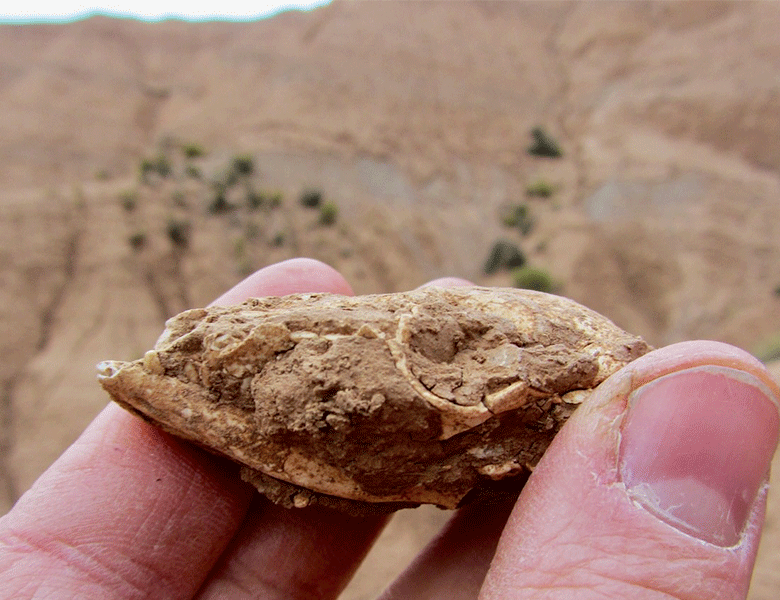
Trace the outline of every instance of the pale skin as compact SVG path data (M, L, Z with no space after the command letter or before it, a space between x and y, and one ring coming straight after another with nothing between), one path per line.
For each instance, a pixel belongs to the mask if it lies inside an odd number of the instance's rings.
M0 521L0 597L20 600L46 597L101 598L336 599L387 521L382 517L355 518L317 507L290 511L271 504L238 478L235 466L164 434L111 403ZM456 512L449 525L382 596L383 600L406 599L676 598L690 600L745 597L763 521L766 487L750 498L736 534L726 545L704 541L639 506L629 495L618 471L618 452L627 394L662 375L708 365L725 366L760 382L773 396L777 391L758 361L738 349L711 342L697 342L656 351L633 363L600 387L587 410L578 410L557 437L517 501L489 507L474 505ZM301 259L274 265L257 272L214 302L228 305L252 296L324 291L351 295L350 285L334 270L315 261ZM777 439L778 419L774 399L759 400L756 421L747 422L745 435L763 448L761 457L743 467L764 477ZM446 286L469 284L451 277L431 283Z

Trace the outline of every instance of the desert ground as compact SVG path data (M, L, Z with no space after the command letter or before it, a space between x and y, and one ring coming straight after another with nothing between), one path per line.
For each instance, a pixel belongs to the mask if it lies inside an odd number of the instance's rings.
M410 289L438 276L455 275L486 285L511 285L518 274L504 267L485 273L490 251L500 239L521 252L528 265L547 274L555 291L583 303L658 346L688 339L716 339L735 344L769 360L778 346L780 299L780 4L768 2L459 2L337 2L308 13L288 13L251 23L145 23L96 17L68 24L0 26L0 510L6 511L108 401L94 378L99 360L137 358L154 343L166 318L186 308L204 305L256 268L293 256L317 257L344 272L358 294ZM399 512L342 599L371 599L449 516L440 510ZM773 493L750 599L771 600L780 594L780 494ZM541 128L563 151L558 158L529 154L533 128ZM305 206L300 197L308 190L321 196L318 206Z

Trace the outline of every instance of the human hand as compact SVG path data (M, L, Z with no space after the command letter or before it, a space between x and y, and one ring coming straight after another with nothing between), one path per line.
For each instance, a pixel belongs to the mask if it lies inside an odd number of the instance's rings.
M649 600L673 598L695 600L746 598L764 519L770 463L778 442L778 389L760 362L737 348L716 342L685 342L651 352L614 374L577 410L553 440L513 507L501 507L489 514L480 506L464 508L443 532L382 596L381 600L413 598L460 600L615 599Z
M741 598L746 594L762 521L769 461L777 441L778 414L769 397L778 391L758 362L733 347L711 343L689 343L662 349L634 362L604 384L561 430L514 507L473 505L458 512L444 531L385 593L383 599L564 598ZM0 596L11 598L56 597L173 598L336 598L382 527L382 517L352 518L318 507L289 511L274 506L238 480L234 466L170 437L111 405L0 522ZM352 292L336 272L314 261L289 261L260 271L216 301L227 305L251 296L310 291ZM624 420L628 396L640 399ZM460 280L439 280L442 285L462 285ZM696 399L707 403L707 411L697 408ZM650 506L654 496L662 508Z
M112 403L95 419L83 434L39 479L0 522L0 599L44 598L145 599L335 598L349 579L385 521L380 517L360 519L317 508L290 511L277 507L240 480L236 466L161 432ZM214 302L231 305L253 296L323 291L351 294L351 288L337 272L314 260L292 260L260 270Z

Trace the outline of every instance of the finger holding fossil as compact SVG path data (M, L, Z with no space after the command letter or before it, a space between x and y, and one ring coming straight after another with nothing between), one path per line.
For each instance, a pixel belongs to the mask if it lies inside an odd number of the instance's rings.
M570 300L527 290L468 287L426 287L404 293L350 297L331 294L308 294L252 299L235 306L189 310L169 320L154 349L135 362L106 361L100 364L100 382L117 403L164 429L242 464L242 476L275 501L287 506L305 506L315 502L355 512L381 511L429 503L452 509L474 498L504 489L519 489L555 434L577 405L609 375L650 349L642 340L621 330L606 318Z

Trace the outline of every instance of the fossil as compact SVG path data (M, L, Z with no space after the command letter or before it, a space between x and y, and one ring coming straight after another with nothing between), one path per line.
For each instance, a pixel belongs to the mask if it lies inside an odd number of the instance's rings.
M428 287L405 293L351 297L326 294L307 294L251 299L237 306L192 309L171 318L153 350L134 362L104 361L98 365L100 383L117 403L163 429L241 464L241 476L276 502L291 508L318 503L357 513L392 510L427 503L453 509L477 497L520 489L560 426L593 389L617 369L650 350L641 338L624 332L606 318L570 300L543 293L513 289Z

